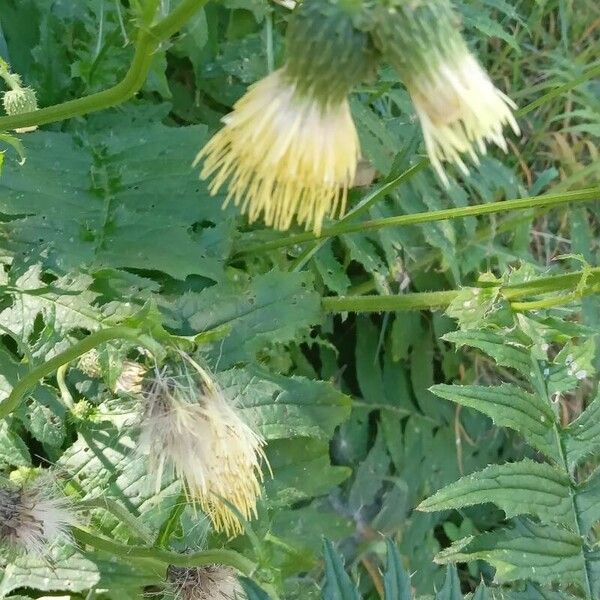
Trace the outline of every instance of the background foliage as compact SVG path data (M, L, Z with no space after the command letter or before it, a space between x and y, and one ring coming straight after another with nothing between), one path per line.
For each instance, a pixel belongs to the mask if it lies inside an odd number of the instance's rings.
M67 412L56 379L41 384L21 408L0 424L0 462L4 471L53 464L73 497L86 500L90 528L118 546L91 550L85 543L56 549L51 563L30 557L5 560L0 576L0 596L35 597L47 592L123 600L161 592L168 561L152 555L114 561L119 545L143 546L160 539L164 551L188 553L224 544L258 563L249 598L264 598L257 585L282 598L395 598L494 598L521 600L600 597L599 501L597 368L600 303L594 295L565 307L518 314L495 293L476 295L470 286L482 285L481 272L513 282L598 264L598 202L555 211L530 211L339 235L318 243L308 256L298 245L261 252L261 245L284 235L248 225L232 208L222 211L190 166L193 157L247 86L281 62L288 8L263 0L224 0L201 9L180 34L154 54L150 76L136 99L114 109L52 125L23 137L27 158L23 166L8 148L0 181L1 291L0 386L4 395L27 370L89 333L142 313L176 337L208 333L200 350L230 397L239 404L266 439L274 479L267 479L258 517L236 541L218 538L190 507L182 508L178 482L167 482L156 495L121 416L128 406L109 391L130 344L112 344L102 348L103 380L93 379L75 367L68 370L66 385L83 410ZM584 188L599 181L600 85L591 80L522 116L523 138L512 140L510 155L492 153L470 177L442 190L429 169L417 169L354 219L361 220ZM138 1L3 0L0 10L0 53L37 93L41 107L110 87L124 74L131 59ZM458 2L468 38L492 76L522 106L599 64L600 10L594 0L517 2L466 0ZM363 184L352 192L354 206L376 185L422 161L420 134L407 93L389 67L351 97L365 159ZM325 314L320 297L465 288L445 313ZM131 515L128 523L104 503L108 497ZM166 0L159 7L165 13L178 3ZM459 561L459 570L439 566Z

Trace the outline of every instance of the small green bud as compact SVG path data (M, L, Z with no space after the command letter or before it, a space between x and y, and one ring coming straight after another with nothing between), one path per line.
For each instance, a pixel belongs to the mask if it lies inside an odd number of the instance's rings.
M3 104L6 114L10 116L32 112L38 109L36 94L35 90L29 87L15 87L17 88L5 92L3 96ZM33 131L38 128L35 126L16 129L16 132L23 133Z

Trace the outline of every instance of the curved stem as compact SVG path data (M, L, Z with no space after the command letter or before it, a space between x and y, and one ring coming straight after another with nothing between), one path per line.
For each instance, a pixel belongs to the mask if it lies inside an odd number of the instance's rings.
M134 95L142 86L147 77L152 61L154 52L158 49L159 45L184 25L199 8L209 0L183 0L170 14L152 27L145 29L140 29L135 46L135 50L133 58L127 73L121 81L109 89L32 112L15 115L0 117L0 131L12 130L23 127L36 126L67 119L118 105Z
M371 220L355 223L339 223L328 228L323 229L319 236L310 231L289 236L283 238L248 246L239 250L238 254L244 254L260 252L291 246L302 243L343 234L377 230L389 227L413 225L436 221L449 220L471 216L499 213L522 209L528 209L540 207L547 207L575 202L582 202L600 199L600 187L595 187L570 192L494 202L486 204L423 212Z
M113 555L125 558L144 558L157 560L165 564L183 567L191 567L218 564L230 566L246 575L250 575L256 570L256 564L235 551L224 549L213 549L187 554L181 554L155 547L131 546L119 543L104 537L98 536L80 528L73 528L72 532L74 537L79 543L88 545Z
M40 365L34 368L16 383L10 394L0 405L0 419L4 418L16 409L27 393L33 389L40 380L52 374L63 365L73 361L100 344L116 339L125 339L145 347L151 352L155 352L156 344L141 332L124 326L103 329L91 334L84 339Z

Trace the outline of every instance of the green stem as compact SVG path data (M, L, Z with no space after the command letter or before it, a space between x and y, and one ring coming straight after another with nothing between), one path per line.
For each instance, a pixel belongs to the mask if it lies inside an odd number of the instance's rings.
M316 235L312 232L305 232L246 247L239 250L238 254L245 254L263 252L338 235L382 229L388 227L414 225L423 223L505 212L522 209L528 209L540 207L547 207L574 202L582 202L600 199L600 187L594 187L570 192L494 202L487 204L430 211L371 220L355 223L339 223L323 230L320 235Z
M147 77L155 53L161 43L167 39L185 24L197 10L209 0L183 0L169 15L152 27L145 29L140 29L136 42L134 55L128 71L122 80L114 86L106 90L59 104L37 110L29 113L0 117L0 131L12 130L23 127L36 126L59 121L101 110L120 104L135 94L142 86Z
M516 116L521 117L559 96L585 82L596 77L600 76L600 65L597 65L587 70L579 76L569 81L562 85L556 87L546 94L538 98L532 102L516 111Z
M585 272L581 271L567 274L534 279L528 282L506 286L502 288L503 296L509 301L514 301L511 305L515 310L549 307L569 303L584 296L596 293L600 280L600 268L595 268ZM322 307L325 312L333 313L350 312L375 312L425 310L446 308L459 294L461 290L448 290L446 291L413 293L398 295L374 295L327 297L322 299ZM515 302L522 298L567 290L572 290L586 273L588 274L588 285L580 292L551 298L546 301L547 306L530 303L523 303Z
M40 365L34 368L30 372L17 382L10 394L0 405L0 419L4 418L16 409L27 393L33 389L40 380L52 374L63 365L73 361L100 344L116 339L128 340L145 347L154 353L156 349L156 344L141 332L124 326L103 329L91 334L84 339Z
M77 503L77 509L101 509L106 510L128 527L134 533L136 537L146 543L153 543L152 535L140 519L131 514L127 509L114 500L106 496L96 498L79 500Z
M377 186L362 199L360 203L339 220L339 224L348 222L358 216L368 211L372 205L388 194L395 188L411 178L430 164L428 159L423 159L400 174L385 181ZM328 241L324 239L314 243L311 247L307 248L299 255L291 266L290 270L295 271L301 270L306 264L323 246Z
M192 567L216 564L231 566L246 575L250 575L256 570L256 564L235 551L224 549L213 549L187 554L181 554L155 547L131 546L119 543L104 537L98 536L80 528L72 528L73 536L79 543L91 546L114 556L119 556L125 558L143 558L157 560L165 564L183 567Z

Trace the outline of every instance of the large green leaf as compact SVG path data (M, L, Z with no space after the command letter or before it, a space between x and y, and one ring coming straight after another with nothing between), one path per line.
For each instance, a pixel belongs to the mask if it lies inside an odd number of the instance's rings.
M459 540L436 556L436 562L445 563L465 562L479 559L487 561L496 568L496 579L500 582L509 582L523 579L545 583L551 582L570 583L582 583L585 569L584 564L582 540L578 535L558 528L525 521L516 523L515 528L496 531L466 538Z
M146 586L159 583L164 576L164 567L152 561L137 560L134 566L123 560L118 560L100 553L89 553L65 547L52 549L50 557L21 556L5 564L4 569L0 570L0 598L15 589L28 588L51 592L82 592L94 587L113 589L140 589Z
M211 287L199 293L184 294L175 301L163 307L169 325L184 334L189 335L220 328L230 329L228 336L212 345L212 352L221 370L255 357L258 352L266 347L273 347L278 351L277 345L291 341L321 319L320 298L311 288L309 276L305 273L287 273L274 271L257 277L248 282L244 280Z
M270 443L267 449L267 455L274 478L265 480L265 493L267 500L267 505L272 508L279 508L292 505L298 502L326 494L334 487L347 479L351 472L347 467L331 466L330 461L328 444L323 441L306 438L278 440ZM306 476L312 473L318 473L318 477Z
M241 408L248 421L268 440L302 436L329 439L338 425L349 416L351 399L337 390L330 383L299 377L287 377L276 375L255 367L249 367L244 369L232 369L218 374L218 379L224 391L233 404Z
M42 258L45 265L60 273L75 269L111 267L161 270L178 279L195 273L217 281L222 279L224 260L229 250L233 222L220 216L220 200L211 198L191 167L193 158L206 139L206 127L170 128L141 119L126 125L124 118L119 126L82 139L66 133L37 132L27 136L27 162L21 167L13 161L6 165L0 185L0 211L11 218L0 225L6 250L23 259Z
M582 535L586 536L589 532L600 519L600 470L596 470L586 481L581 484L577 491L575 498L575 504Z
M461 405L476 409L490 417L498 425L508 427L521 433L530 444L553 458L558 459L558 453L554 437L553 426L555 418L550 406L536 395L529 394L518 386L511 384L504 384L497 386L464 386L440 384L431 388L435 394Z
M420 504L417 509L430 512L457 508L490 502L495 504L505 512L507 517L511 517L525 514L539 517L543 521L547 521L574 526L570 490L570 482L567 474L550 465L529 460L501 465L492 465L478 472L463 478L443 488Z

